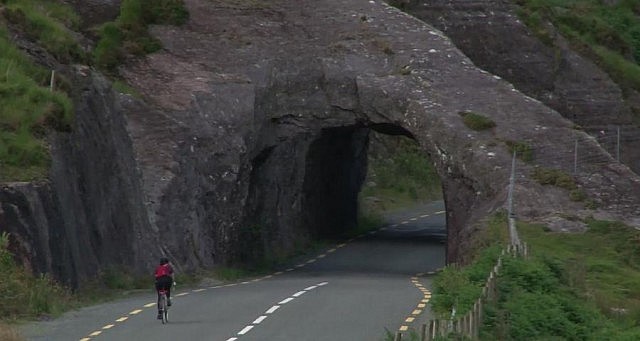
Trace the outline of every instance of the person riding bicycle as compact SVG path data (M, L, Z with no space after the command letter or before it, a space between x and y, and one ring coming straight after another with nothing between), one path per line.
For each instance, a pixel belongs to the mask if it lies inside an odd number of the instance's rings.
M162 257L160 260L160 264L156 267L155 272L155 285L158 296L158 318L161 319L162 318L159 305L160 299L160 290L165 290L167 298L167 305L171 307L170 290L173 283L173 269L166 257Z

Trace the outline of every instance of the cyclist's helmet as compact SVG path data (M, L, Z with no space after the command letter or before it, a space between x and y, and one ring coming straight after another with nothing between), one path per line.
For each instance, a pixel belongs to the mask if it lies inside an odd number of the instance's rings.
M164 257L160 258L160 265L163 265L169 263L169 262L168 258Z

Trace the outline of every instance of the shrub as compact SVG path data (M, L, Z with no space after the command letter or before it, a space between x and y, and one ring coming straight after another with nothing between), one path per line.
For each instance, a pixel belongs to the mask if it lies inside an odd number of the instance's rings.
M148 34L147 27L152 24L168 24L179 25L184 23L189 18L183 0L125 0L121 2L120 13L116 21L102 26L99 33L100 39L93 53L94 63L99 67L109 71L114 71L124 58L126 54L139 55L155 52L161 48L160 42Z
M536 167L533 172L532 177L542 185L551 185L555 186L569 190L576 190L577 187L574 180L573 180L572 176L561 170L555 169L549 169L540 167Z
M473 112L467 111L459 112L463 119L464 124L469 128L473 130L480 131L490 129L496 126L495 122L484 116Z
M525 162L529 162L533 161L533 148L525 142L517 141L505 141L510 153L516 153L516 157L520 159Z

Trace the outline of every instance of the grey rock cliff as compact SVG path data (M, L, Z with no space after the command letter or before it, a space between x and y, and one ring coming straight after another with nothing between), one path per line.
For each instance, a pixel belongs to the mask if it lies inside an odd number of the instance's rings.
M129 265L141 272L164 253L183 269L192 269L225 263L277 259L305 246L317 236L330 236L355 224L357 194L365 174L369 130L414 137L431 157L442 179L449 235L447 255L449 261L463 261L469 238L481 219L505 204L511 156L503 141L524 141L537 150L556 148L570 135L583 140L582 147L606 162L582 164L576 179L583 190L599 205L596 211L569 199L567 191L537 184L529 175L540 160L517 164L519 175L516 197L520 219L551 222L558 229L574 224L563 217L600 216L640 225L640 178L624 166L615 163L600 146L554 110L516 90L511 84L476 67L442 32L381 2L324 0L268 3L186 0L192 19L183 27L155 27L153 33L163 42L164 50L122 68L122 75L144 96L144 102L113 94L98 76L92 77L80 101L78 126L73 134L56 138L51 184L35 190L19 185L4 187L0 216L18 235L35 236L21 241L24 249L44 249L33 256L38 269L56 271L44 259L71 267L62 274L83 279L110 264ZM474 132L465 127L458 112L468 109L494 119L498 127L490 131ZM63 253L52 246L44 231L56 231L68 246ZM567 168L567 164L541 165Z

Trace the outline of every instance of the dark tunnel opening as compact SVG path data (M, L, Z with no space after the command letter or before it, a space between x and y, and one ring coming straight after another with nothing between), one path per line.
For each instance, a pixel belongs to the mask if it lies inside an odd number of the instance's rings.
M358 201L358 194L366 176L367 164L367 151L369 135L369 128L348 126L323 129L319 137L310 146L306 159L305 174L303 188L304 205L306 214L305 222L315 237L324 238L338 237L346 229L355 227L357 223Z

